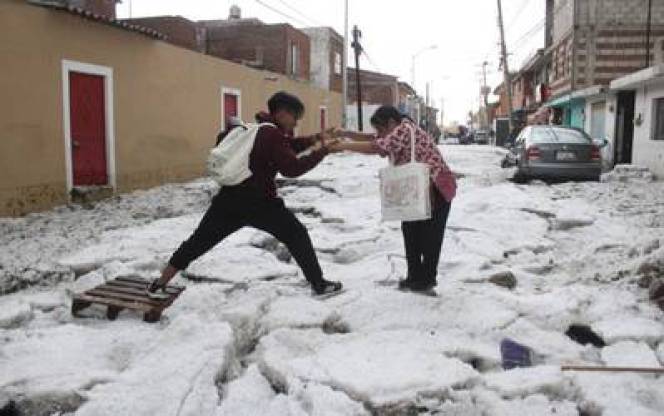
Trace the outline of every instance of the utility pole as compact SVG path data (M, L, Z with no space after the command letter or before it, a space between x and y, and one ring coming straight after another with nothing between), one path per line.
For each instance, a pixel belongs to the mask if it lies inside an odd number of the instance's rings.
M346 111L347 105L348 83L347 65L348 51L348 0L345 0L344 28L343 48L342 69L342 126L345 130L347 127L347 116Z
M485 129L487 125L486 118L485 120L485 116L484 95L484 85L480 79L480 87L479 89L480 93L478 103L479 110L478 111L478 116L479 120L478 121L480 130L481 129Z
M429 91L430 83L428 82L426 83L425 98L425 131L430 132L429 129L430 128L429 124L430 114L429 115L430 99Z
M360 78L360 67L359 58L362 51L362 47L358 40L361 38L361 33L356 24L353 29L353 42L351 46L353 47L355 55L355 62L357 97L358 124L358 128L361 133L363 130L362 105L361 83Z
M485 61L484 61L482 65L483 69L483 92L484 102L485 108L488 108L488 94L489 92L487 88L486 68L489 62Z
M645 55L645 68L648 68L650 65L650 39L651 35L652 15L652 0L648 0L647 21L646 32Z
M501 40L501 56L504 75L504 88L506 89L508 100L508 114L509 130L511 135L513 128L512 115L513 109L512 104L512 100L511 77L509 71L508 65L507 48L506 48L504 31L502 9L501 0L497 0L498 12L499 25Z
M441 129L444 132L444 97L441 97L440 102L441 102L440 109L440 121ZM444 138L444 134L443 133L443 136Z

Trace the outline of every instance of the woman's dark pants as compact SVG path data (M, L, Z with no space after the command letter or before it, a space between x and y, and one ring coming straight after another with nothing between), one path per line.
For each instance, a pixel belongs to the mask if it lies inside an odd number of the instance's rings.
M436 284L437 269L443 242L446 224L451 205L449 202L442 200L441 204L432 210L432 218L428 220L416 221L402 222L402 230L404 241L408 270L408 279L413 287L424 287Z

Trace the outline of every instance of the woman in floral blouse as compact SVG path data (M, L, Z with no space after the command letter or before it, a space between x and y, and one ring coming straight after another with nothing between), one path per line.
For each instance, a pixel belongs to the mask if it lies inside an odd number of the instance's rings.
M352 151L367 154L378 154L383 157L389 156L395 165L409 163L411 155L411 129L415 129L416 144L415 149L415 160L430 165L431 178L432 218L428 220L401 222L408 267L408 276L399 282L399 289L417 291L431 291L437 284L437 271L447 219L450 211L451 203L456 193L456 181L454 175L445 162L438 148L431 137L423 130L392 106L382 106L376 110L371 119L371 123L377 133L375 135L336 130L334 136L352 139L333 146L330 151Z

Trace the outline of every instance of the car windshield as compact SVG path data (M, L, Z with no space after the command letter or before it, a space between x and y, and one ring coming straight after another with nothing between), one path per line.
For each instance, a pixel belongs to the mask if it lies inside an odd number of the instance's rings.
M544 143L558 143L587 144L592 141L587 137L582 132L570 129L546 127L548 128L536 128L532 130L531 139L533 142Z

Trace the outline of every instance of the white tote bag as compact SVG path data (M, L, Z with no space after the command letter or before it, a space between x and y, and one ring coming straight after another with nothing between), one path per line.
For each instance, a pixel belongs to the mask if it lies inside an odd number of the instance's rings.
M431 219L430 182L430 166L425 163L418 163L415 159L415 128L410 125L411 157L410 162L399 166L394 166L390 158L390 166L380 170L379 174L380 180L382 221L413 221Z
M249 157L254 145L256 135L261 127L266 126L276 127L272 123L262 123L260 124L250 124L238 126L230 131L216 147L212 149L207 161L207 170L209 175L221 186L230 186L237 185L253 175L249 167Z

